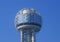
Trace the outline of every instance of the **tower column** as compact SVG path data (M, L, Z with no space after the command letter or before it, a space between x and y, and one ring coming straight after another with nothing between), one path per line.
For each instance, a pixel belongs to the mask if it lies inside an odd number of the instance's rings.
M26 42L34 42L34 32L28 31L26 33Z
M34 39L34 36L35 38L34 33L32 33L32 42L36 41Z
M24 42L24 32L22 31L20 31L20 36L21 34L20 38L20 42Z
M26 35L27 37L26 36L27 42L32 42L32 33L28 31L26 34L28 35Z
M24 32L25 31L20 31L20 36L21 34L20 41L21 42L34 42L34 32L28 32L30 31Z

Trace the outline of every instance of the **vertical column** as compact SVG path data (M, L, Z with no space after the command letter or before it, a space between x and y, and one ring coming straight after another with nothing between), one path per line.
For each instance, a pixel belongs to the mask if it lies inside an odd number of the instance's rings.
M32 42L36 41L34 39L34 31L32 34Z
M32 42L32 33L28 31L25 33L27 33L26 37L27 41L26 39L27 42Z
M20 31L21 36L19 37L21 37L20 40L21 38L20 42L34 42L34 32L30 32L28 31L24 33L24 31Z
M24 42L24 32L22 31L20 31L21 37L20 35L21 39L20 37L20 42Z
M29 32L28 30L27 35L27 42L34 42L34 32Z

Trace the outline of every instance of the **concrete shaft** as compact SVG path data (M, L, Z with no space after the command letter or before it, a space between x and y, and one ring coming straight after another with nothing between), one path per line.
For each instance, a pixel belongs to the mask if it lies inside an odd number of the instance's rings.
M21 38L20 42L34 42L34 32L28 32L30 31L24 32L25 31L20 31L21 36L19 37L21 37L20 40Z

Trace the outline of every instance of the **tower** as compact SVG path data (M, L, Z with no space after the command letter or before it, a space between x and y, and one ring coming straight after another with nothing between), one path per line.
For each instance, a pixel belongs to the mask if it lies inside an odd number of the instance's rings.
M20 37L21 40L19 41L24 42L34 42L35 41L34 38L34 32L36 32L40 31L42 22L41 19L41 15L40 14L36 12L37 11L32 8L25 8L21 10L17 13L17 14L15 18L15 24L17 29L20 33L21 37L20 35L21 39Z

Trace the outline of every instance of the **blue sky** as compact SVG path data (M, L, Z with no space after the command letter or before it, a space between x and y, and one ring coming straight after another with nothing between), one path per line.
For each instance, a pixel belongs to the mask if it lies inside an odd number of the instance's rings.
M41 31L40 32L36 34L36 42L60 42L60 1L58 0L0 0L0 42L19 42L20 40L20 34L16 29L14 23L14 19L16 14L20 9L25 8L33 8L37 10L37 12L39 12L41 14L43 22Z

